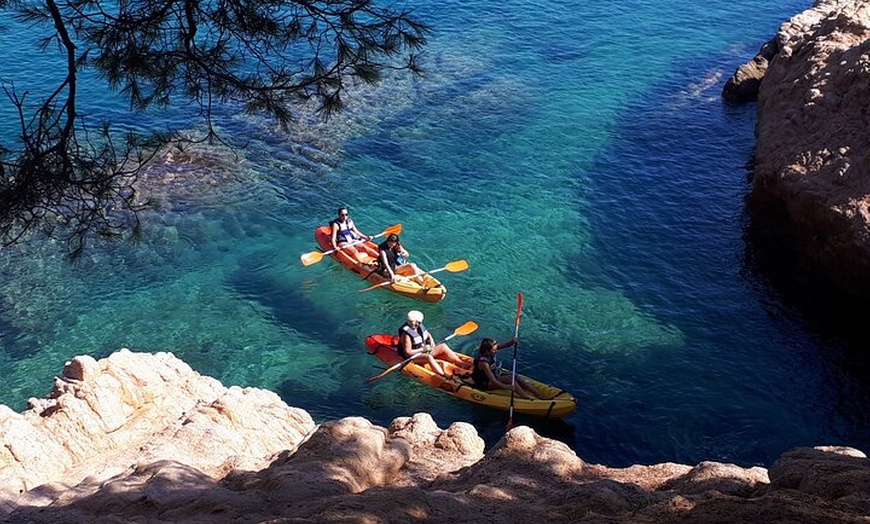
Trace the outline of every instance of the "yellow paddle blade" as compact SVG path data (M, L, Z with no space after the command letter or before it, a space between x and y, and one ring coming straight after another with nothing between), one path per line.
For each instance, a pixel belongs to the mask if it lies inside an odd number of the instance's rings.
M303 266L309 266L316 263L320 262L324 256L324 254L320 252L316 251L305 253L300 257Z
M469 264L464 260L456 260L458 261L451 262L445 265L443 269L450 272L456 272L463 271L469 268Z
M445 342L457 336L467 335L477 330L479 326L474 321L469 321L455 329L451 335L445 338L443 342ZM412 356L399 363L393 365L381 373L366 380L366 383L371 383L389 374L398 369L402 368L420 355L412 355Z
M469 334L477 330L479 326L473 321L469 321L464 324L460 326L452 333L456 336L461 336Z

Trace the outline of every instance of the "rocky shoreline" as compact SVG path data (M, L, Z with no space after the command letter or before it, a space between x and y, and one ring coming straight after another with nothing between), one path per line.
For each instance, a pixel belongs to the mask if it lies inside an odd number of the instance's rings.
M200 375L170 353L136 353L122 349L100 361L84 355L67 362L46 399L31 399L27 410L20 414L0 405L0 519L7 523L90 522L403 522L421 520L436 522L741 522L868 522L870 513L870 462L862 452L849 448L800 448L787 452L768 469L707 462L693 466L670 463L616 468L586 463L564 444L540 436L528 427L515 427L489 451L471 424L457 422L441 430L427 413L395 419L387 429L360 418L348 418L316 425L306 411L286 405L275 393L254 388L225 387L212 378Z
M812 7L783 23L775 37L764 45L753 60L739 68L723 89L723 99L733 103L758 100L757 144L750 202L750 210L761 244L769 242L780 243L795 254L804 275L838 290L846 296L868 304L870 293L870 115L867 108L870 101L870 4L862 0L818 0Z
M305 410L288 406L274 393L254 388L227 387L197 372L169 353L136 353L122 349L100 361L81 355L66 364L47 398L33 399L22 414L0 405L0 521L19 523L98 522L284 523L299 522L538 522L870 523L870 462L860 450L838 447L797 448L784 454L768 468L706 462L692 466L672 463L615 468L585 462L563 443L538 436L530 427L515 427L488 451L473 426L458 422L443 430L425 413L395 419L387 429L358 417L316 424ZM819 274L856 297L870 293L870 78L870 4L856 0L818 0L811 9L787 21L753 61L737 71L722 94L731 101L758 99L757 148L751 202L755 219L775 224L775 229L794 243Z

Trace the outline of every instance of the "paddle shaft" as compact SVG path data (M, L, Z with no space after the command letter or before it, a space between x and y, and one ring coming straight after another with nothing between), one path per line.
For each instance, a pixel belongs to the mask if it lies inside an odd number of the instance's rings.
M315 251L304 254L300 257L304 265L311 265L320 261L326 256L346 248L362 244L369 240L360 239L323 252ZM399 234L402 229L402 224L396 224L369 238L370 240L393 233Z
M416 358L422 355L424 353L419 353L409 357L402 362L392 365L383 372L370 378L365 382L370 383L375 381L398 369L403 368ZM466 323L440 342L436 343L433 347L446 342L457 336L468 334L477 329L477 325L475 324L466 332L460 332L461 328L468 326L469 323Z
M443 271L450 270L448 271L455 272L462 271L468 267L467 263L463 264L459 264L459 268L452 268L451 265L460 263L465 261L461 260L449 263L443 267L431 271L413 274L409 276L399 275L398 276L408 279L414 278L420 276L429 275ZM395 283L391 279L361 290L358 292L364 292Z
M516 365L518 341L518 332L522 314L523 296L521 292L518 292L517 305L517 311L515 325L515 341L513 349L512 375L511 384L511 395L509 415L509 420L506 428L509 430L513 427L513 421L514 401L516 385Z

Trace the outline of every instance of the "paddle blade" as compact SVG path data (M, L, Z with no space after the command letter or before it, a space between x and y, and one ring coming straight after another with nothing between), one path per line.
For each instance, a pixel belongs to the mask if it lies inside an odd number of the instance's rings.
M453 335L457 336L461 336L469 334L477 330L479 326L473 321L469 321L464 324L460 326L454 331Z
M523 294L520 292L518 292L517 297L517 304L516 325L518 329L522 315L523 305Z
M468 269L469 265L466 260L456 260L458 261L451 262L445 265L444 269L450 272L456 272L463 271Z
M303 266L308 266L312 265L321 261L324 255L323 253L316 251L305 253L300 257Z
M403 227L401 223L389 227L377 236L384 236L392 234L398 235L402 233Z

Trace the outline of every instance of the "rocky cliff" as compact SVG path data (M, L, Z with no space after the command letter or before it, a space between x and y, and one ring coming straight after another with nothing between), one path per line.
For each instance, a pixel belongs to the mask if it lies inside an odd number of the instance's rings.
M787 240L807 263L810 272L855 297L865 300L870 296L870 111L870 4L864 0L818 0L812 8L784 22L773 40L765 45L754 60L738 69L722 92L727 101L758 99L757 144L751 202L754 219Z
M870 521L870 464L864 454L851 448L800 448L784 454L769 470L709 462L691 466L670 463L617 469L586 463L564 444L541 437L528 427L516 427L489 451L471 425L457 422L442 430L426 413L397 419L386 429L358 417L316 425L305 411L285 405L273 392L226 386L200 375L169 353L133 353L124 349L100 361L84 356L67 363L47 399L31 399L29 409L20 414L0 406L0 520L18 523L100 522L239 522L482 522L722 522L857 523Z

